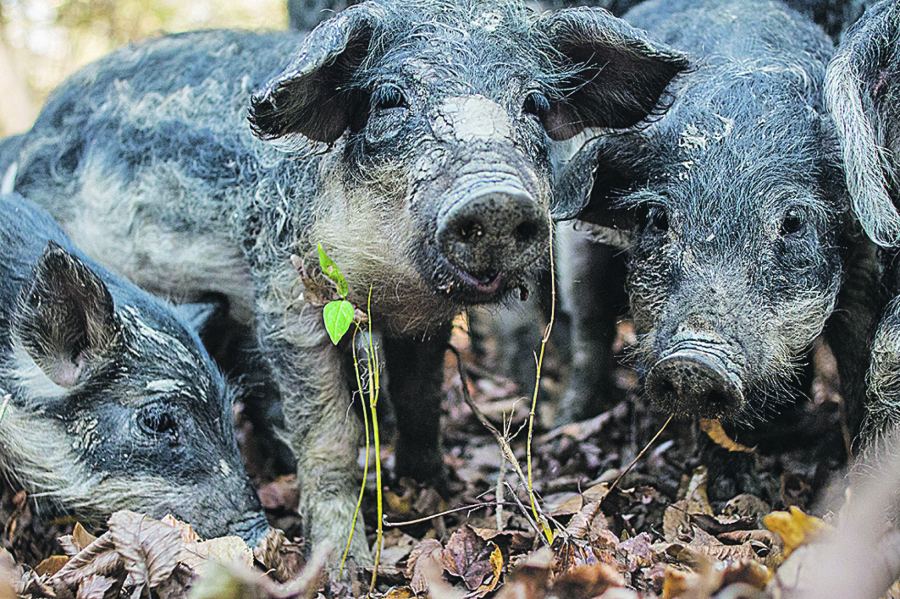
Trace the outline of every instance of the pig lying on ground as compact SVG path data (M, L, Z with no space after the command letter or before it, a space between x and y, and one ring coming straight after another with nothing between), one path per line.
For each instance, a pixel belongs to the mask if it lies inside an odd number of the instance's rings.
M828 105L841 139L847 183L853 203L867 234L882 247L878 256L882 269L881 288L885 302L872 344L872 360L868 375L867 419L864 424L863 438L870 442L900 425L900 272L897 248L900 244L900 214L896 208L900 203L900 87L900 3L882 1L869 9L865 15L847 34L828 68L826 87Z
M104 522L113 511L126 508L158 517L171 514L189 523L205 538L236 533L253 545L269 530L255 491L246 476L234 436L231 393L187 322L202 320L203 307L183 306L175 309L85 258L46 212L17 195L1 195L0 202L0 393L2 400L0 423L0 466L30 494L94 522Z
M599 149L600 165L590 204L580 218L593 223L622 228L629 238L627 287L638 340L633 356L650 399L665 411L751 425L772 415L774 406L795 394L796 368L816 336L825 329L837 359L851 428L857 430L863 415L864 375L868 358L866 340L877 304L874 291L877 270L873 248L859 231L843 180L836 134L823 106L824 73L834 46L819 28L777 2L736 2L707 0L702 2L644 2L625 17L663 42L691 54L697 68L672 86L676 101L663 117L644 130L607 138ZM734 473L711 474L711 493L730 496Z
M548 245L550 215L569 218L583 205L594 165L593 142L571 158L572 139L587 127L628 128L658 110L661 93L687 61L601 10L585 8L536 16L519 3L384 1L355 5L303 38L292 34L260 35L222 31L173 36L117 52L75 75L53 95L17 153L13 186L50 210L88 254L147 288L186 300L208 291L224 292L236 314L253 323L280 388L292 446L297 457L303 521L311 543L344 544L353 512L359 423L348 414L348 341L334 347L324 329L320 299L304 289L292 260L314 274L318 242L346 275L353 304L364 308L371 293L371 318L382 337L391 395L397 411L396 474L434 480L443 472L440 432L441 365L452 318L467 306L496 302L525 286ZM362 563L370 559L361 522L351 550Z

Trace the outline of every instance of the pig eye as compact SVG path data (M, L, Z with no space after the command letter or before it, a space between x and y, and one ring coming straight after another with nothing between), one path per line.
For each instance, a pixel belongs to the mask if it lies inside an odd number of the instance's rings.
M638 222L645 226L651 227L659 231L664 232L669 229L669 221L667 212L662 206L654 205L649 206L643 206L638 209L637 218Z
M543 93L536 91L529 92L524 101L523 108L523 113L532 115L540 119L544 118L550 112L550 105L548 100Z
M153 436L159 436L166 435L171 443L177 443L178 439L178 426L174 418L169 412L154 410L146 410L138 415L138 426L147 434Z
M785 213L781 223L781 235L783 236L794 235L801 231L804 227L806 220L802 211L794 207L790 207Z
M396 85L389 84L381 86L372 94L371 104L374 110L386 110L394 108L409 108L407 99L403 91Z

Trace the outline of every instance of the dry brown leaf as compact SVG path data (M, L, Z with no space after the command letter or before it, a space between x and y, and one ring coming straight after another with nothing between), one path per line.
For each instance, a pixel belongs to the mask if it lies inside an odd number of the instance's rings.
M497 594L495 599L541 599L545 598L551 575L551 564L554 558L553 554L548 548L543 548L527 556L510 576L508 580Z
M138 587L146 586L152 590L171 575L178 561L182 546L182 531L147 516L126 509L113 513L108 522L110 534L134 585Z
M280 529L271 528L267 534L252 552L254 558L269 574L275 580L279 582L285 582L295 576L302 568L304 561L300 547L288 540Z
M494 591L499 583L504 563L502 553L496 544L490 543L494 548L490 555L489 560L492 576L487 582L483 583L474 591L468 596L477 597L483 597L488 593Z
M177 529L181 532L181 537L184 542L201 542L202 540L200 536L195 532L191 525L188 524L179 520L170 514L168 514L159 521L165 524Z
M76 599L103 599L106 594L117 582L116 580L102 576L90 576L82 580L76 595Z
M788 512L773 512L765 517L765 524L770 531L777 533L784 543L784 552L786 558L792 551L798 547L820 538L823 534L835 530L819 518L807 515L795 506L791 506Z
M709 504L703 505L695 501L681 500L667 507L663 515L663 533L665 540L671 543L690 538L693 528L691 521L691 514L705 514Z
M772 550L781 550L782 544L781 538L771 531L758 529L759 530L743 530L718 534L717 538L724 543L736 545L747 543L757 543Z
M737 562L729 563L727 567L723 572L723 585L739 583L747 584L758 590L764 589L772 577L772 571L757 561L752 560L741 560Z
M411 579L410 586L419 594L426 592L428 588L428 581L425 575L430 569L436 569L440 574L442 563L441 559L443 547L439 541L432 539L428 539L422 541L416 545L410 554L407 563L406 575Z
M624 552L626 555L634 558L634 567L627 567L627 571L633 572L636 567L649 567L653 560L653 553L651 549L651 542L652 538L649 533L642 533L617 544L617 552Z
M573 516L566 528L567 534L577 539L581 539L590 541L598 538L603 531L609 528L607 519L600 508L602 502L598 501L594 501L587 504L577 513Z
M570 599L588 599L599 596L612 587L620 587L625 585L625 580L615 568L607 564L600 563L588 566L580 566L572 569L556 579L553 583L548 594L552 596Z
M717 419L710 419L700 418L700 428L713 442L729 451L751 453L755 451L755 447L748 447L736 442L729 437L722 427L721 422Z
M76 524L71 535L65 535L57 539L63 548L67 556L72 557L92 543L97 537L86 531L80 522Z
M55 575L59 570L63 568L70 559L68 556L55 555L47 558L40 562L35 568L35 572L40 576L45 576L49 577Z
M491 566L489 560L491 550L483 540L474 533L470 526L464 524L453 533L442 553L442 561L444 568L449 574L462 578L465 582L467 588L473 591L479 588L491 572Z
M247 568L251 567L253 563L253 553L241 538L233 536L214 538L207 541L181 544L179 550L178 561L189 567L200 575L204 575L209 562L218 562L224 564L238 563Z
M575 494L558 506L551 510L551 516L558 518L560 517L572 515L578 513L584 506L585 500L582 494Z
M706 558L697 564L697 571L692 572L680 570L667 566L663 587L663 599L670 599L681 596L685 599L704 599L709 597L720 587L722 579L721 572Z
M92 576L102 576L117 580L125 578L126 572L120 555L115 549L111 534L106 532L77 554L68 560L66 564L48 579L48 583L53 587L57 595L74 596L80 581Z
M709 504L706 488L707 487L708 471L706 467L702 466L696 468L688 482L684 495L684 499L692 506L696 506L696 509L689 510L689 513L700 513L709 515L713 515L713 511Z
M385 596L384 594L384 599L412 599L417 596L416 592L409 586L405 586L399 588L390 590Z

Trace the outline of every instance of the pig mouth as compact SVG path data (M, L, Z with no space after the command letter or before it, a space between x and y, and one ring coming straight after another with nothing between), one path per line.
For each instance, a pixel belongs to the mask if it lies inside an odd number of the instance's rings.
M502 271L490 271L483 273L469 273L447 262L450 278L437 286L439 291L447 294L456 301L463 304L479 304L496 302L509 291L524 286L516 277Z

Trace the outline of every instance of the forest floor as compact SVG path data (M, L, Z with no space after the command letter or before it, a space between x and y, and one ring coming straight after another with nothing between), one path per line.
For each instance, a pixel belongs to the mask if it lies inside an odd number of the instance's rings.
M615 374L622 401L594 419L559 428L548 427L565 372L550 347L543 373L531 449L531 482L538 506L531 508L527 486L527 441L531 392L498 375L492 355L475 359L465 333L457 332L452 340L463 360L466 390L479 418L466 400L456 357L448 351L445 370L444 444L449 483L440 491L392 478L393 450L387 441L380 447L384 470L384 542L374 586L370 591L372 571L346 567L357 575L341 582L323 572L317 554L305 565L295 476L275 476L259 457L253 431L237 405L238 434L249 470L271 523L285 533L252 553L244 546L202 544L188 532L169 534L172 529L141 525L126 511L99 541L71 520L44 521L35 514L33 501L6 482L0 512L3 524L1 565L19 595L39 597L97 597L138 596L183 597L335 597L359 596L451 599L490 597L533 599L545 598L779 597L771 579L796 541L785 542L769 528L808 538L825 524L804 512L833 522L845 491L846 451L836 371L829 351L817 344L812 358L816 369L810 398L800 401L786 420L757 426L751 449L743 439L719 438L756 467L759 477L756 495L708 498L708 475L697 450L708 428L690 420L671 420L644 403L633 371L622 365ZM374 468L370 470L362 507L371 546L375 544L376 502ZM485 419L504 434L525 476L502 458L501 444L484 423ZM227 563L236 556L243 565L209 566L185 559L184 547ZM617 348L621 357L632 336L629 321L621 323ZM124 530L133 532L134 550L121 545ZM0 599L16 595L0 584ZM385 429L390 430L390 414L384 408ZM99 537L107 528L92 530Z

